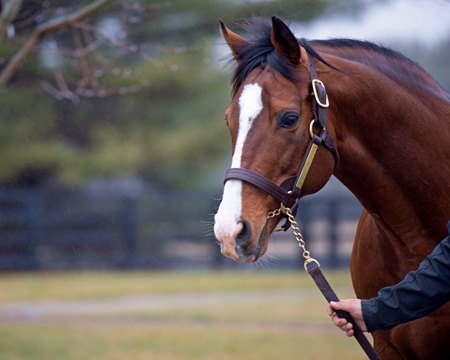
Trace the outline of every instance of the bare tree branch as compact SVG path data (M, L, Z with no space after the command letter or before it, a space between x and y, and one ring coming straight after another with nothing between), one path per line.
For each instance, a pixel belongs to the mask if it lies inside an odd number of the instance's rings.
M0 75L0 88L3 88L22 64L30 53L42 39L47 35L62 29L74 26L78 22L90 16L101 9L104 6L113 0L97 0L80 9L74 13L51 20L37 27L30 37L19 51L9 62Z
M91 73L86 57L87 54L83 47L82 41L78 29L74 28L72 31L72 33L77 52L77 59L81 73L82 77L79 83L79 87L83 87L91 82Z

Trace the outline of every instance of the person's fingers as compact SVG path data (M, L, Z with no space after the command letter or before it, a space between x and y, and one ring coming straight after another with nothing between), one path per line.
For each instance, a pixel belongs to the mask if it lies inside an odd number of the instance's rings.
M340 318L336 315L333 315L335 311L340 310L348 312L353 318L359 326L363 331L367 331L362 315L361 300L357 299L346 299L336 302L330 302L328 311L334 324L339 327L349 336L353 336L354 332L353 325L346 320Z
M330 307L335 310L332 311L339 310L343 310L345 306L345 304L343 300L342 300L338 302L332 301L330 303Z
M353 325L350 323L348 323L340 327L341 330L346 333L346 335L350 337L354 335Z
M333 321L336 326L341 327L342 327L348 324L348 321L346 319L340 318L336 316L334 318L333 316Z
M335 310L343 310L349 312L351 311L354 305L353 302L353 300L345 299L343 300L341 300L338 302L331 301L330 303L330 307Z
M346 336L350 337L354 335L353 325L343 318L339 318L335 313L334 311L332 312L328 311L330 317L333 323L346 334Z
M353 329L353 325L350 323L345 324L342 328L345 330L343 331L348 331Z
M347 320L340 318L339 318L334 310L330 305L327 310L327 312L330 317L332 321L336 326L340 327L346 324L347 322Z
M353 326L351 323L348 323L346 326L346 335L350 337L351 335L352 337L354 333Z

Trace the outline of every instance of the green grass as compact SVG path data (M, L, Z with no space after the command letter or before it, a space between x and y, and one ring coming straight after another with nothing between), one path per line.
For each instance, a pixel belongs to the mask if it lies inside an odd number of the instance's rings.
M363 355L351 339L343 338L343 335L322 334L312 331L282 331L274 329L257 329L244 326L237 327L227 326L207 326L203 327L167 326L150 327L143 324L92 324L82 325L78 324L66 325L47 324L39 325L34 324L26 327L19 325L9 325L0 332L0 346L3 359L65 359L69 360L82 359L159 359L163 360L186 359L307 359L363 359Z
M183 303L151 309L134 309L118 312L111 310L107 312L73 316L27 317L12 319L0 319L0 358L4 360L40 359L53 360L91 359L100 360L129 359L184 360L203 359L222 360L251 359L362 359L364 355L354 340L346 338L341 332L333 327L325 312L326 304L308 276L301 272L282 272L262 273L258 272L162 273L144 272L130 273L106 272L97 273L16 274L0 276L0 311L12 303L27 303L31 306L46 301L61 301L91 299L104 299L129 296L165 295L170 298L185 294L193 294L201 299L203 294L234 293L238 296L248 291L269 291L279 293L302 289L301 296L290 297L286 296L275 297L269 301L214 303L197 306L187 306ZM326 275L341 296L352 296L348 274L333 272Z
M289 289L308 288L313 286L312 280L304 272L250 272L226 271L223 272L88 272L9 274L0 275L0 299L0 303L15 301L60 300L103 298L154 293L163 294L170 294L188 292L206 292L273 289ZM338 287L347 287L351 286L349 274L341 272L330 272L326 274L333 286Z

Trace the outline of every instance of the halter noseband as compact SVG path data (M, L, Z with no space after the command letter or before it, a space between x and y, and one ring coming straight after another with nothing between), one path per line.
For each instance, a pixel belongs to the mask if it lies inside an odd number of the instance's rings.
M335 159L335 167L339 161L339 156L333 140L326 130L327 114L326 110L329 105L329 99L323 82L317 78L317 74L312 56L308 54L308 65L312 87L312 105L314 117L310 124L309 131L311 139L295 176L287 178L280 186L274 183L265 177L253 171L242 168L231 168L226 171L224 182L233 179L242 180L255 186L272 196L284 206L291 208L295 216L298 201L301 196L302 188L315 156L318 148L322 145L332 153ZM315 135L313 131L313 126L319 127L320 131L319 135ZM287 220L283 227L285 231L289 228L289 223Z

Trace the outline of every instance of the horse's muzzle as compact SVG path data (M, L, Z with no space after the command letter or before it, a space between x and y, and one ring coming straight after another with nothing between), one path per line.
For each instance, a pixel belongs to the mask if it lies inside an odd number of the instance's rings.
M252 244L253 232L250 224L244 220L242 220L235 225L234 229L230 232L228 236L224 236L220 231L216 231L216 237L220 243L221 247L221 251L223 255L239 263L254 263L261 255L261 251L264 244L264 237L261 235L256 245Z

